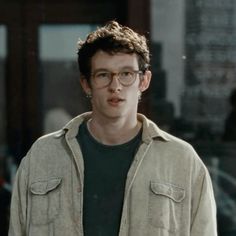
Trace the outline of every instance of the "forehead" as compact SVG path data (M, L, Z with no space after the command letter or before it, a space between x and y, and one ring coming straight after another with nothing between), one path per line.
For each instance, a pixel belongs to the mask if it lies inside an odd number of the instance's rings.
M133 69L137 69L139 68L138 63L138 58L136 54L135 53L131 54L123 53L119 52L119 53L110 54L103 51L99 51L92 57L91 64L91 69L94 70L101 69L116 70L128 67Z

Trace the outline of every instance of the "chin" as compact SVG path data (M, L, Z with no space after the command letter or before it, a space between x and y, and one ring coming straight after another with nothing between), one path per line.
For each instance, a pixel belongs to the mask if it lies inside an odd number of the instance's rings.
M107 118L113 119L117 119L123 117L125 117L125 114L120 112L119 112L112 111L108 112L105 114Z

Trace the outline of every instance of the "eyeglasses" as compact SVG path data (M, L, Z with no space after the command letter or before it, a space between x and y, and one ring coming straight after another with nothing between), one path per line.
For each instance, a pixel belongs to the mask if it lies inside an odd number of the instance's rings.
M138 75L143 75L143 72L138 70L125 69L117 73L114 73L110 71L104 70L98 71L91 75L94 80L95 84L99 87L104 87L109 86L109 85L112 81L114 76L118 76L117 77L121 85L122 84L124 86L129 86L133 84L137 78Z

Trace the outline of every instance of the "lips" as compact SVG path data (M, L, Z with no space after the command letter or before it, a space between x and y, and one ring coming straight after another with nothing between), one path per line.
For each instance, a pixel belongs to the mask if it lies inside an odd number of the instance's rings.
M124 99L117 97L113 97L108 99L108 103L112 105L117 105L124 101Z

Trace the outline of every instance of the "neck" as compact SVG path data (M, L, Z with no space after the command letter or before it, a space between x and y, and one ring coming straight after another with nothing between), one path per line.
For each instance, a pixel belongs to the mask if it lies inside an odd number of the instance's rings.
M122 121L121 119L117 120L108 121L100 121L93 117L88 121L87 126L90 133L95 139L101 143L108 145L117 145L128 142L130 140L137 135L142 125L141 122L136 119L135 120L131 122L130 120L126 121Z

